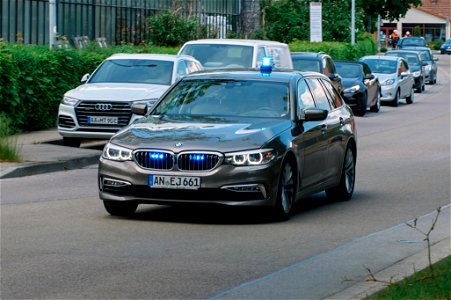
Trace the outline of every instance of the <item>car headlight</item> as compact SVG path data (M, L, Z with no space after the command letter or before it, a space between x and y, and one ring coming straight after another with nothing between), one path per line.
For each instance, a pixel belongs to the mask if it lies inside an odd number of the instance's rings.
M125 161L132 160L132 150L116 145L109 143L107 143L103 150L102 154L102 158L110 160L121 161Z
M381 83L382 86L387 86L392 85L396 82L395 81L394 79L389 79Z
M413 72L413 76L415 77L419 77L421 74L421 72L419 71L415 71L417 72Z
M360 90L360 86L359 85L355 85L351 87L344 90L344 93L355 93Z
M66 96L64 96L61 102L63 104L69 105L71 106L75 106L79 100L78 99Z
M228 153L225 154L225 163L237 166L245 166L260 165L267 164L273 160L274 160L276 156L274 150L270 149L260 149L258 150Z
M425 70L427 71L431 71L431 67L432 69L431 65L427 65L426 67L425 65Z

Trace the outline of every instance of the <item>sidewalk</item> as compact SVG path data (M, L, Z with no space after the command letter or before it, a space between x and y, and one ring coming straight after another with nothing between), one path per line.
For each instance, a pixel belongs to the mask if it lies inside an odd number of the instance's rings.
M106 141L88 143L82 144L81 148L66 147L62 145L62 138L55 129L46 130L23 134L17 136L17 147L23 162L18 163L0 162L0 179L20 177L51 172L82 168L93 164L97 164L101 151L103 145Z

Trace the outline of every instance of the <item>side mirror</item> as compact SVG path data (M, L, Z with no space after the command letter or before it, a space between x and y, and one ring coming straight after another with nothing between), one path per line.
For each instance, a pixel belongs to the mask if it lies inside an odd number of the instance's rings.
M84 74L81 80L81 83L83 83L87 82L88 78L89 80L90 75L91 74L88 73Z
M333 79L337 78L336 74L332 73L330 73L329 72L328 77L330 80L335 80Z
M375 78L375 75L373 74L366 74L364 78L364 79L371 80Z
M318 121L326 119L326 118L328 115L328 111L326 110L315 108L306 108L301 111L301 115L300 119L304 121Z
M433 60L434 61L439 61L439 58L434 57Z
M401 74L401 78L403 78L407 77L409 73L407 72L402 72Z
M148 110L147 104L139 103L134 103L136 104L132 104L132 113L138 115L145 116L147 114L147 110Z

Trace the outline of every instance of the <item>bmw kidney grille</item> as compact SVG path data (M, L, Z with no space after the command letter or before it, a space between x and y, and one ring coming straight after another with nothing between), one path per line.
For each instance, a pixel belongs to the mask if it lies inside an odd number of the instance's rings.
M221 162L222 155L218 153L202 152L187 152L176 155L177 154L154 150L140 150L135 152L134 157L137 164L141 167L146 169L167 170L196 171L208 171L213 169Z

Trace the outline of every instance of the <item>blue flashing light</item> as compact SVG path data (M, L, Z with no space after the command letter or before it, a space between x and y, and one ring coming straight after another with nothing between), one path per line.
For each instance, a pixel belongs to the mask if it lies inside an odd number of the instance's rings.
M272 71L273 61L272 57L266 56L262 58L260 69L262 76L270 76L270 75Z
M189 156L190 160L198 161L202 161L205 160L205 155L199 154L193 154Z
M164 159L164 155L163 153L159 153L155 152L150 154L149 155L150 159L156 160L160 160Z

